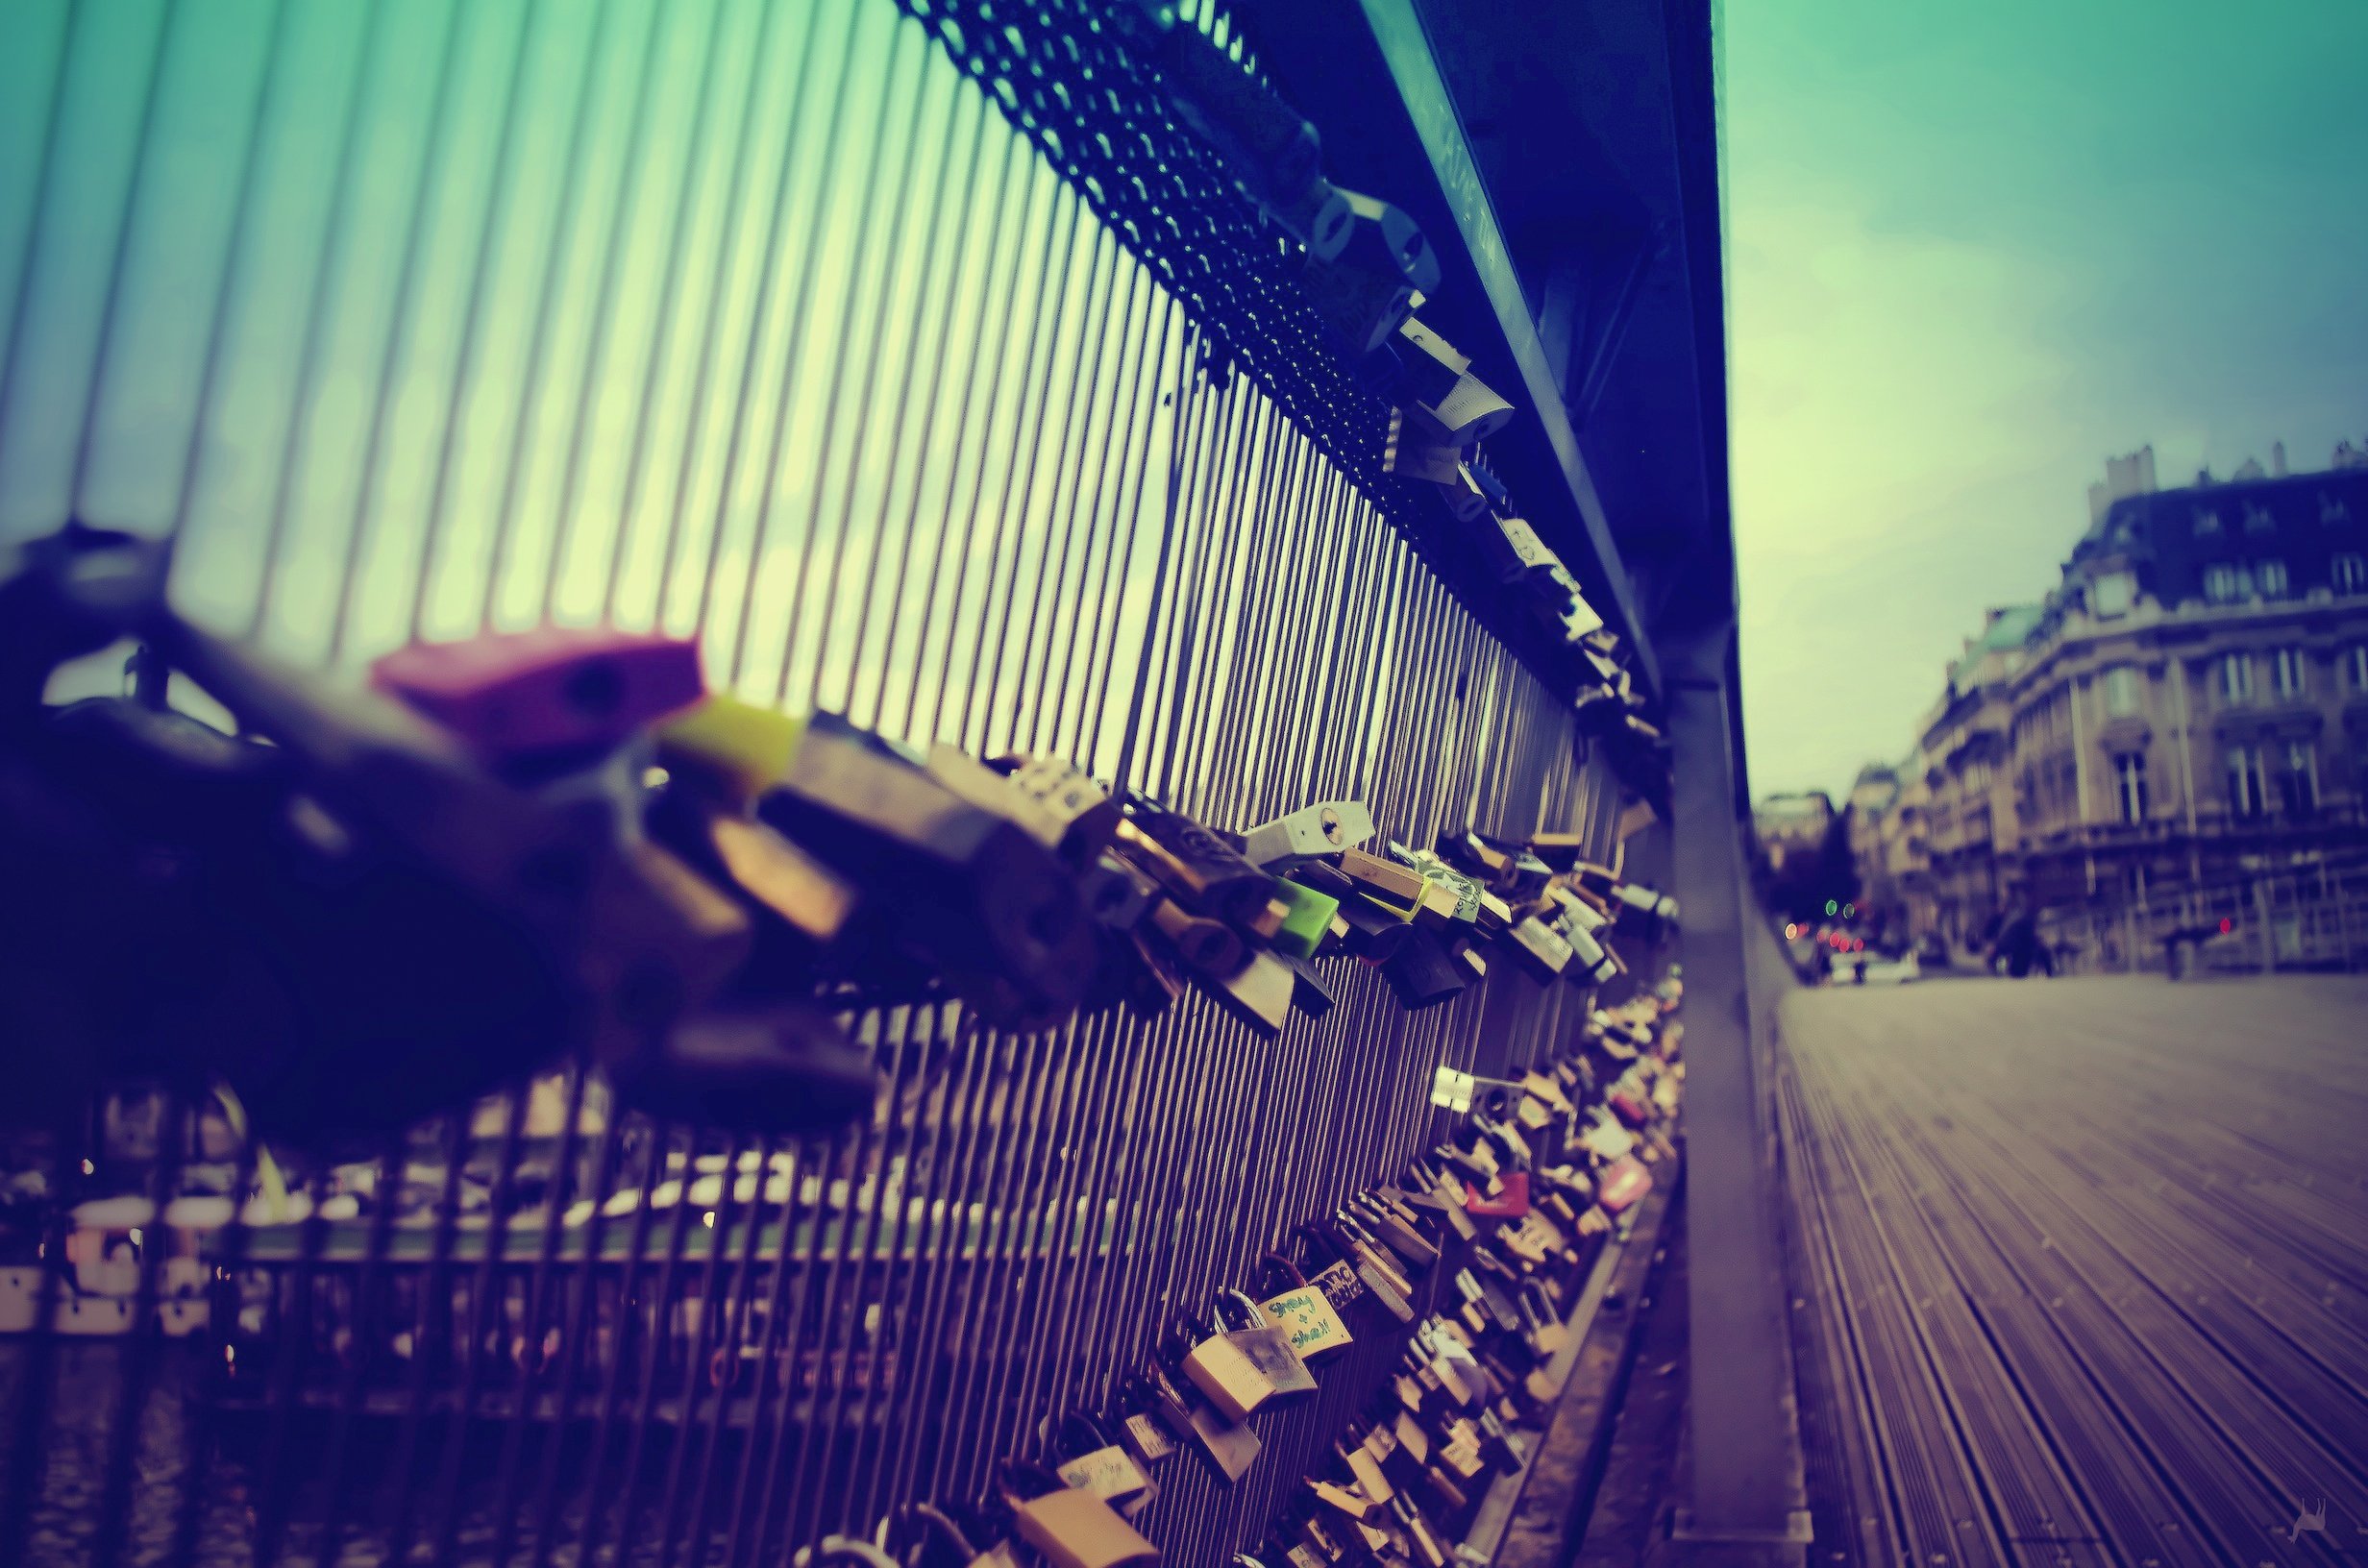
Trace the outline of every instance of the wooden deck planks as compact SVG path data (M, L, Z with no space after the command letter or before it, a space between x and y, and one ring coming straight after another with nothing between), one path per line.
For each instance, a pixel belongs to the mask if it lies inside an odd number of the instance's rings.
M2368 981L2309 977L2173 986L2158 979L1930 982L1898 988L1800 992L1784 1004L1780 1095L1807 1327L1819 1335L1849 1491L1864 1508L1868 1554L1916 1565L2368 1562ZM2325 1528L2287 1538L2298 1514L2325 1497Z

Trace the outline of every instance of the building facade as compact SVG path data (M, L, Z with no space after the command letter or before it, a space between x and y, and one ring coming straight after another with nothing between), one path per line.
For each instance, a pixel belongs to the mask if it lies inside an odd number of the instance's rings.
M2116 499L2080 543L2028 640L2013 686L2012 771L2023 827L2014 874L2042 905L2074 903L2105 893L2146 900L2152 888L2223 880L2368 840L2368 468L2282 476L2254 466L2242 479Z
M1817 855L1836 819L1831 799L1822 790L1798 794L1779 794L1766 796L1754 807L1754 829L1771 871L1781 874L1789 861Z
M2290 475L2281 448L2267 468L2249 461L2232 479L2158 490L2151 449L2109 461L2106 481L2089 487L2091 524L2043 603L1997 608L1953 664L1908 763L1861 774L1874 819L1853 832L1853 851L1872 907L1895 911L1912 937L1976 947L2008 910L2100 902L2177 905L2179 891L2278 870L2368 843L2368 453L2344 446L2328 471ZM1898 785L1876 806L1880 773Z

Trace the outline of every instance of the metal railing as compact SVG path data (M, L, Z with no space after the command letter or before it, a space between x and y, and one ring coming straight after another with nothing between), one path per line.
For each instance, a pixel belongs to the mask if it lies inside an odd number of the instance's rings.
M2344 970L2368 968L2368 858L2356 850L2331 852L2308 864L2264 869L2254 874L2219 877L2197 885L2158 887L2145 896L2046 910L2039 928L2069 968L2105 972L2162 971L2169 959L2168 940L2180 933L2195 938L2178 962L2218 971Z
M1353 476L1249 374L1223 298L1181 299L923 22L881 0L198 6L28 7L0 73L28 135L0 137L0 540L30 538L70 516L177 539L176 600L193 617L345 675L402 641L562 621L696 632L712 684L772 705L836 710L896 738L1052 752L1232 826L1320 797L1362 797L1391 837L1575 827L1607 859L1620 801L1605 772L1580 763L1568 712L1454 600ZM53 1328L0 1339L5 1538L34 1560L769 1560L916 1499L976 1495L999 1455L1037 1451L1047 1418L1106 1404L1176 1312L1197 1312L1292 1228L1403 1165L1452 1122L1426 1092L1441 1063L1506 1075L1573 1042L1588 1000L1500 971L1452 1005L1410 1016L1358 968L1329 1017L1262 1043L1195 992L1154 1023L1103 1015L1030 1039L979 1030L948 1008L896 1008L855 1020L885 1078L873 1116L836 1137L773 1144L609 1114L597 1083L558 1075L339 1164L256 1147L222 1111L126 1095L13 1150L7 1279L70 1263ZM1253 1538L1331 1433L1383 1384L1397 1348L1377 1335L1327 1370L1321 1395L1262 1430L1273 1458L1234 1489L1174 1465L1146 1523L1174 1563L1208 1564ZM112 688L121 649L62 675L56 696Z

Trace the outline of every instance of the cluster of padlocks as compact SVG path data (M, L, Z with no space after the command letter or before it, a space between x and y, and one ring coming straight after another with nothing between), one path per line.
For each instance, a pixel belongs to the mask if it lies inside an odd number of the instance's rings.
M602 1066L626 1106L705 1123L798 1132L870 1111L872 1068L833 1018L862 1007L955 1000L988 1026L1030 1032L1103 1006L1157 1014L1194 984L1262 1035L1334 1005L1319 964L1338 958L1372 966L1407 1008L1438 1006L1485 975L1492 954L1547 981L1601 984L1620 968L1606 930L1672 919L1672 900L1578 858L1576 839L1546 835L1518 845L1462 831L1424 850L1384 841L1361 802L1321 802L1234 832L1199 822L1138 791L1114 791L1055 757L910 749L825 713L798 719L706 690L695 645L661 635L552 628L401 649L375 663L370 692L335 691L187 624L164 602L165 551L79 527L44 541L0 593L16 642L0 763L15 799L0 860L21 889L7 963L11 984L50 1002L52 1050L21 1063L31 1107L128 1073L230 1085L271 1137L310 1139L397 1128L578 1051ZM40 689L59 662L125 637L142 639L148 693L44 708ZM162 705L169 673L182 671L236 720L234 733Z
M1137 0L1119 11L1153 61L1177 117L1216 150L1245 193L1302 250L1300 275L1307 298L1360 379L1391 405L1389 432L1378 469L1415 483L1423 509L1447 525L1456 553L1476 557L1532 618L1576 656L1571 674L1582 732L1612 740L1623 772L1651 775L1665 773L1661 730L1647 718L1648 703L1627 671L1621 641L1588 601L1576 577L1520 512L1515 499L1476 454L1477 444L1513 421L1516 405L1471 373L1471 359L1416 314L1442 284L1440 261L1416 221L1394 204L1335 185L1323 176L1320 133L1166 0Z
M1163 1467L1181 1457L1230 1486L1261 1462L1260 1422L1318 1390L1326 1361L1359 1339L1382 1338L1401 1352L1372 1399L1318 1448L1318 1464L1288 1489L1260 1539L1235 1556L1239 1568L1446 1568L1494 1482L1519 1475L1569 1376L1576 1348L1568 1325L1600 1241L1653 1188L1655 1168L1674 1157L1669 1132L1682 1080L1674 978L1618 1009L1597 1011L1572 1050L1492 1090L1456 1135L1330 1214L1305 1220L1237 1286L1221 1292L1202 1320L1177 1316L1165 1325L1107 1409L1048 1413L1042 1453L1001 1459L989 1496L910 1505L866 1536L830 1536L800 1560L857 1560L875 1568L1011 1568L1025 1551L1052 1568L1152 1568L1162 1553L1137 1523L1159 1491ZM1446 1282L1435 1312L1417 1311L1417 1283L1433 1274ZM1470 1094L1471 1078L1442 1069L1441 1099Z

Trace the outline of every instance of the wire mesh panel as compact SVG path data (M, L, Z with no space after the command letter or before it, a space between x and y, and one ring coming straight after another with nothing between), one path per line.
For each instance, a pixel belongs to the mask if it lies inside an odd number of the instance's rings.
M20 542L72 518L176 539L175 600L194 620L345 676L401 643L558 622L696 633L711 683L771 707L831 711L902 740L1049 753L1236 828L1315 799L1362 798L1390 837L1576 827L1608 859L1617 792L1578 761L1568 713L1452 600L1360 485L1227 350L1207 303L1188 308L924 25L883 0L88 1L16 7L0 62L0 537ZM984 1029L953 1004L872 1009L851 1024L883 1072L873 1115L832 1138L768 1141L622 1113L597 1076L567 1068L368 1149L304 1156L248 1137L237 1107L125 1088L63 1128L13 1139L0 1355L5 1547L33 1560L775 1561L828 1531L865 1532L908 1501L973 1496L1065 1411L1104 1409L1172 1324L1249 1277L1258 1257L1442 1136L1428 1090L1440 1064L1514 1073L1574 1037L1589 996L1501 973L1449 1006L1411 1015L1362 967L1343 966L1333 1011L1263 1042L1198 992L1147 1023L1111 1011L1027 1037ZM1332 1365L1318 1398L1261 1429L1275 1458L1233 1488L1176 1466L1144 1524L1177 1563L1211 1563L1256 1536L1327 1434L1379 1387L1399 1348L1376 1335ZM113 689L122 649L64 673L52 695Z

